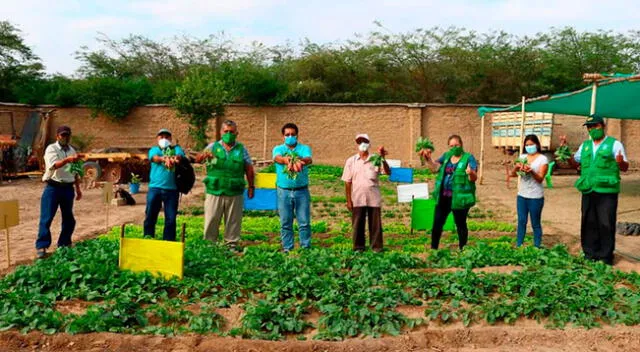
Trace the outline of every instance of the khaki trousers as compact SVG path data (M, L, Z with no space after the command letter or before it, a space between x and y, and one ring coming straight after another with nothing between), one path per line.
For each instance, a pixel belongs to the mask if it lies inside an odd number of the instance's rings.
M213 242L217 242L219 235L219 228L223 215L225 224L224 237L224 244L231 246L236 246L240 239L243 210L243 195L231 196L217 195L206 194L204 206L204 238Z

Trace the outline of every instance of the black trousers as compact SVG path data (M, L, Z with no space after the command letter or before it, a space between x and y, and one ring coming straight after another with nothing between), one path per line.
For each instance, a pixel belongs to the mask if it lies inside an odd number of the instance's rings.
M470 209L467 209L452 210L452 197L446 197L441 195L435 209L433 225L431 233L431 249L438 249L439 244L444 225L450 212L453 212L455 222L459 239L459 248L461 249L467 244L468 236L467 217Z
M618 193L610 194L592 192L592 193L582 195L581 243L584 254L587 259L596 260L600 260L608 264L613 264L617 216L618 198Z
M353 243L353 250L365 250L365 221L368 217L368 224L370 236L370 246L375 251L381 251L383 248L383 239L381 215L381 207L354 207L352 213Z

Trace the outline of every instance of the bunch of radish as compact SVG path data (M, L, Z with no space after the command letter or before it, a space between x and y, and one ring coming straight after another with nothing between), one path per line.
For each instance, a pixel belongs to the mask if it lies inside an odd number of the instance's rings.
M415 149L416 152L420 153L420 158L422 165L423 163L424 165L425 161L423 154L419 152L425 150L429 150L434 151L435 149L433 142L427 137L419 137L416 144Z
M80 177L84 177L84 161L80 160L70 163L70 167L69 169L70 173L76 175Z
M298 173L302 171L303 165L299 156L293 151L289 151L283 156L291 158L287 166L285 172L288 178L294 180L298 178Z

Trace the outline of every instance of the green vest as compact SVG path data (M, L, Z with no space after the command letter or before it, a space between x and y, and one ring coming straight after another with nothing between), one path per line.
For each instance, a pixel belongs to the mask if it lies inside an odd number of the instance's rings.
M593 152L593 144L591 140L585 141L582 146L580 163L581 165L581 177L576 181L575 186L580 192L587 194L592 192L603 193L620 193L620 174L619 167L613 153L613 149L615 138L607 136L601 143L594 157Z
M471 154L467 153L464 153L458 162L456 167L452 176L452 209L467 209L472 207L476 202L476 197L475 193L476 187L475 183L470 181L466 172L469 158ZM444 178L446 165L452 157L448 152L439 170L433 195L434 199L438 203Z
M244 192L245 184L245 180L244 175L245 171L244 152L244 146L238 142L229 152L228 155L225 149L219 142L215 142L212 147L211 151L215 159L212 164L207 165L207 175L203 181L205 185L207 194L217 195L234 196L240 195Z

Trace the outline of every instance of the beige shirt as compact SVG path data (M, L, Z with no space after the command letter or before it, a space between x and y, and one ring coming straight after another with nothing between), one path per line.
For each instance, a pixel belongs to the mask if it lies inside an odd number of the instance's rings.
M47 147L44 154L45 168L45 172L42 179L44 183L48 180L65 183L75 183L75 175L70 172L71 165L67 164L56 170L54 166L55 163L64 159L69 156L76 155L76 151L70 145L68 150L65 152L57 141Z
M369 160L370 156L367 160L360 159L359 153L347 159L342 177L343 181L352 183L352 202L354 207L381 207L382 202L378 178L378 168L373 165Z

